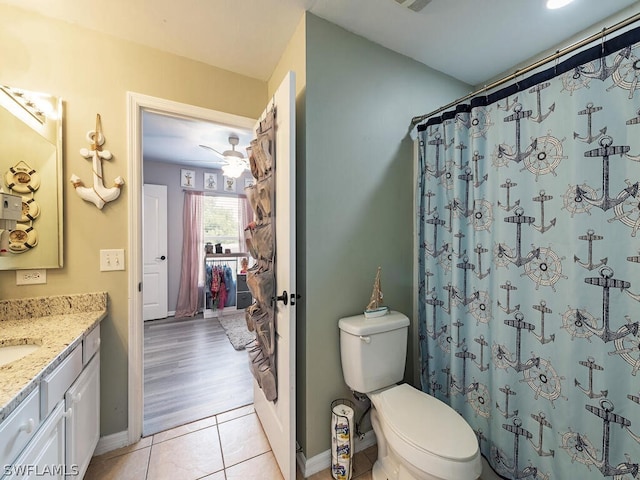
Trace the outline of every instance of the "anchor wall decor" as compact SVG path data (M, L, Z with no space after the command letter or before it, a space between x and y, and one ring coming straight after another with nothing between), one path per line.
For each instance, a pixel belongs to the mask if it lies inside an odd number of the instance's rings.
M98 209L102 209L105 204L118 198L124 181L121 175L115 178L113 187L105 187L104 182L102 168L102 160L111 160L112 156L110 151L101 149L105 139L102 130L100 114L96 114L96 129L88 132L86 138L91 145L90 149L84 148L80 149L80 155L92 161L93 185L90 187L86 187L80 178L73 173L70 180L79 196L83 199L93 203Z

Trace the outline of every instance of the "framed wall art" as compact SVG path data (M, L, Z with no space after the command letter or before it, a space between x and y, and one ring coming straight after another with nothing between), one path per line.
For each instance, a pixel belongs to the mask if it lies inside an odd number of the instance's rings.
M181 187L192 188L196 187L195 186L195 170L181 169L181 178L180 183Z
M235 192L236 190L236 178L227 176L224 176L224 190L230 192Z
M205 190L217 190L218 188L218 175L217 173L209 172L205 172L204 175L204 180L203 184Z

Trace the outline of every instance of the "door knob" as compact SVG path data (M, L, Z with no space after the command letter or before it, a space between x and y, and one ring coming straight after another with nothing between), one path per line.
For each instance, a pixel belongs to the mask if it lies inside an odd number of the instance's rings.
M275 301L282 301L285 306L288 304L288 300L289 300L287 291L285 289L281 295L274 298L272 299Z
M156 260L161 260L163 261L167 258L165 257L167 256L163 255L159 257L156 257Z

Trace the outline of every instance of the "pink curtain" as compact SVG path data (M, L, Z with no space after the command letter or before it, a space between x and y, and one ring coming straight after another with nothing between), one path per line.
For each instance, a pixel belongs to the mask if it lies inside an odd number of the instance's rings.
M179 290L175 314L175 318L192 317L198 313L199 307L199 291L198 284L199 274L203 266L202 237L202 192L185 192L183 210L183 238L182 261Z

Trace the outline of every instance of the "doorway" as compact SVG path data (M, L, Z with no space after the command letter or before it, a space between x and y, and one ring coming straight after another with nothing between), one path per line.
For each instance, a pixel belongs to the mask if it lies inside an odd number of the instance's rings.
M244 171L241 162L237 172L225 171L230 163L222 156L230 136L234 141L232 153L240 155L252 140L252 131L202 120L142 111L143 145L143 240L144 392L143 435L147 436L253 403L253 382L244 345L254 338L247 328L243 309L237 309L236 281L242 258L249 258L249 253L242 253L244 228L250 221L243 187L254 181L247 163ZM230 256L205 255L205 243L223 246ZM160 270L164 271L165 282L157 281ZM162 311L156 307L162 297L165 307Z
M275 308L276 367L276 391L280 393L276 402L269 401L258 383L254 381L254 408L271 446L275 457L285 479L295 479L296 451L295 433L296 377L296 317L295 306L299 297L296 292L296 207L295 147L296 103L295 72L288 71L257 122L243 117L221 113L129 92L127 96L130 189L129 194L129 207L130 257L129 284L130 297L129 328L129 414L128 442L133 443L141 438L142 424L142 396L143 392L142 351L143 332L141 326L142 299L141 194L142 186L141 117L146 108L177 115L185 115L257 130L273 111L278 113L274 123L266 122L274 128L275 136L271 145L277 153L274 191L278 192L274 215L275 221L275 251L280 252L275 267L275 282L283 293L277 297L283 303Z
M130 258L129 281L130 289L129 312L129 401L128 410L129 414L128 439L130 444L142 437L144 396L144 338L142 284L143 273L142 262L143 255L142 230L143 221L142 216L143 155L142 148L142 111L148 111L163 114L220 123L241 128L250 129L254 126L255 120L171 101L129 92L127 97L128 109L129 182L130 188L128 192L130 209L129 222L129 246Z

